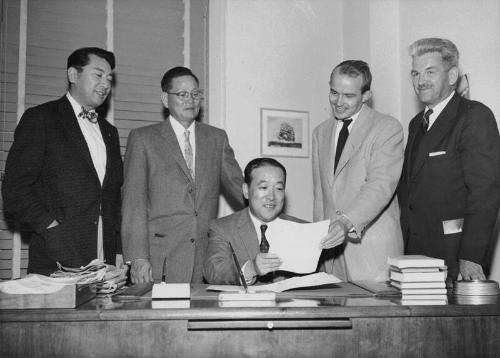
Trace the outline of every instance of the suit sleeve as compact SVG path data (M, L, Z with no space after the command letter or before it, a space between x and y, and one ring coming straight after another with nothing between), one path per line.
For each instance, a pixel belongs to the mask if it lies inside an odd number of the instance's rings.
M216 221L212 221L209 226L209 233L207 253L204 265L204 276L208 283L213 284L226 284L239 285L239 281L237 273L235 269L231 250L229 244L229 239L224 233L224 231L221 226L216 223Z
M124 163L124 182L122 192L122 228L121 232L124 257L126 260L141 259L150 259L150 254L148 237L147 216L148 180L147 176L148 170L148 160L143 140L137 131L132 131L129 136L126 151Z
M468 113L464 114L465 119L458 149L461 157L465 186L467 191L463 230L462 238L458 255L459 258L479 263L483 261L497 217L500 199L500 137L495 119L491 111L485 105L472 105Z
M40 232L48 227L52 221L56 219L56 213L47 210L37 192L36 188L42 172L45 161L46 134L44 126L44 121L42 117L36 109L28 109L22 117L15 131L14 138L14 142L11 148L6 164L4 181L2 187L2 194L6 211L12 215L19 222L27 225L36 232Z
M244 204L242 192L243 177L241 168L235 158L233 150L229 144L227 135L224 131L223 139L222 160L221 180L224 191L223 190L224 195L232 207L236 211L244 208Z
M351 221L355 229L358 236L362 237L363 230L380 214L393 198L400 178L403 162L403 132L401 124L395 120L385 122L385 126L381 127L379 132L371 148L367 166L365 182L361 186L359 191L350 204L346 209L344 213Z
M116 156L118 163L119 167L118 174L118 181L120 189L117 193L114 206L115 210L114 215L115 224L117 228L121 228L121 217L122 199L121 190L123 183L123 164L120 149L119 135L116 127L112 127L113 137L114 141L113 146L114 150L116 150ZM122 254L122 250L121 229L117 233L118 236L116 242L116 254Z
M312 165L313 187L313 221L315 222L320 221L324 219L324 214L323 197L322 193L320 173L319 152L319 146L317 136L317 130L314 130L312 138Z

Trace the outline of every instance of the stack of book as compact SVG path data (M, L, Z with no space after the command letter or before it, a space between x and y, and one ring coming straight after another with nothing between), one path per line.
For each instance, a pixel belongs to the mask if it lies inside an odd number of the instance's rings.
M447 292L445 283L447 272L447 268L444 263L444 260L420 255L402 255L400 256L389 257L387 262L390 266L390 284L401 291L401 304L406 305L442 305L447 303Z

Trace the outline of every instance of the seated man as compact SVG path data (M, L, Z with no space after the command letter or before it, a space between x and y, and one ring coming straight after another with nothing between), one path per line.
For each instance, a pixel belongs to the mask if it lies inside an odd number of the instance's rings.
M281 279L288 274L282 271L276 272L282 262L276 254L268 253L269 247L273 247L273 232L277 232L284 221L305 222L299 219L283 214L285 196L286 170L282 164L271 158L256 158L249 162L244 171L244 182L242 186L244 197L250 202L248 207L229 216L214 220L210 223L209 240L206 260L204 266L204 277L210 284L240 284L239 277L232 255L230 242L234 250L242 269L247 284L262 283L267 283Z

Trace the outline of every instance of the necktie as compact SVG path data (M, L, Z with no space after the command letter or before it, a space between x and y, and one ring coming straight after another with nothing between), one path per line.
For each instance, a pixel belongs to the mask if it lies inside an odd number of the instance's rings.
M190 136L190 131L186 129L184 133L185 138L184 149L184 154L186 163L189 170L192 178L194 179L193 157L193 155L192 149L189 138Z
M89 110L85 109L82 105L82 110L79 115L79 117L87 119L90 122L95 124L97 121L98 115L94 109Z
M419 130L417 130L415 136L411 150L410 161L410 167L412 171L415 165L415 162L420 143L423 137L427 132L429 124L429 118L433 111L432 109L428 109L422 118L421 123Z
M343 124L337 141L336 151L335 158L334 171L335 171L340 158L344 147L346 142L349 135L348 127L349 125L352 121L352 119L346 119L342 120Z
M268 227L267 225L262 225L260 226L261 232L261 240L259 248L261 253L268 253L269 251L269 243L266 238L265 233Z

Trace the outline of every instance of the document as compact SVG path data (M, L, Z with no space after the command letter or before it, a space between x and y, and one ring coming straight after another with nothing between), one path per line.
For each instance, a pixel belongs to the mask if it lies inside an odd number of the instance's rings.
M278 255L283 262L279 269L280 270L303 274L315 272L321 252L319 246L320 240L327 235L330 222L329 219L321 222L304 224L287 221L280 221L279 226L272 231L272 239L269 252Z
M265 285L256 285L249 288L249 293L262 292L275 292L277 293L296 288L318 286L342 282L340 279L333 275L322 272L321 272L308 275L295 277L274 283ZM245 291L242 286L230 285L211 285L206 288L210 291L233 292L237 292L244 293Z

